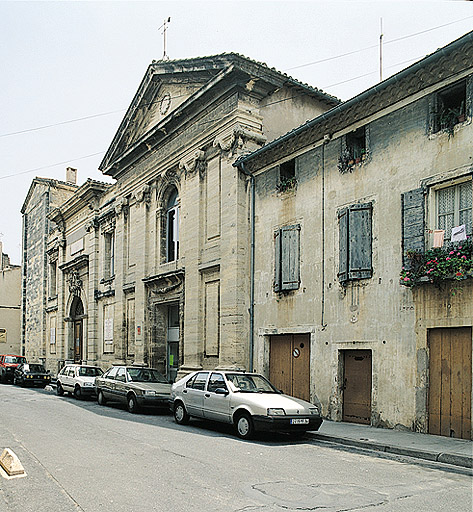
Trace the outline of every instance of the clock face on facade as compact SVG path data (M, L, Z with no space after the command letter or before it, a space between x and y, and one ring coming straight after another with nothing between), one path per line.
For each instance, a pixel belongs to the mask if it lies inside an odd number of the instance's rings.
M160 114L165 115L169 110L171 102L171 97L169 93L167 93L161 98L160 105Z

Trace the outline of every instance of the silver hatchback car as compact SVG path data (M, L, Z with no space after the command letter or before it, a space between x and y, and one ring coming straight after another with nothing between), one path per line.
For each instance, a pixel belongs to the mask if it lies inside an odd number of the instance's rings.
M235 425L237 436L244 439L250 438L255 431L285 432L299 435L311 430L318 430L322 422L319 407L310 403L284 394L278 390L262 375L237 371L199 371L191 373L173 384L171 392L171 406L175 421L179 424L186 424L192 416Z

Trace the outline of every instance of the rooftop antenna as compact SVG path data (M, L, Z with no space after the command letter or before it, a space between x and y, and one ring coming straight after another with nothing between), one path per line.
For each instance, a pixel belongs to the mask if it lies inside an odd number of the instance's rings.
M380 19L380 44L379 48L380 62L380 82L384 81L383 80L383 57L382 53L383 47L383 21L381 17Z
M169 60L169 56L166 53L166 36L167 26L169 22L170 24L171 19L169 16L168 18L164 20L163 24L160 26L158 30L162 29L163 39L163 55L162 60Z

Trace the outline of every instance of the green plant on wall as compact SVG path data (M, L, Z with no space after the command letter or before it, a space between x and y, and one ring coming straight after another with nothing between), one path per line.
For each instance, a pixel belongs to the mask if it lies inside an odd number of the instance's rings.
M454 136L454 127L463 120L464 116L464 105L462 101L460 107L456 108L445 108L440 112L438 121L440 129L448 133L449 138Z
M349 150L345 148L339 158L338 164L338 168L340 172L340 173L344 174L348 172L352 172L354 167L355 162L353 156Z
M297 185L297 179L294 177L281 177L278 184L276 186L276 190L279 192L284 192L290 190L295 189Z
M400 284L404 286L411 287L417 286L424 282L429 282L439 286L447 280L462 280L468 277L472 277L473 267L473 244L470 237L468 240L451 245L447 247L435 248L424 252L408 251L406 255L408 259L408 265L402 268L400 275Z

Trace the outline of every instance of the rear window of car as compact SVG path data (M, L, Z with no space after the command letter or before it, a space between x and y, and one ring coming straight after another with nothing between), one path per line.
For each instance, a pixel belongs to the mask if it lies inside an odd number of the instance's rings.
M166 383L168 382L164 376L154 369L146 368L128 368L128 374L130 379L134 382L143 382L162 383Z
M19 364L27 362L25 357L17 356L19 357L13 356L7 356L6 355L4 363L15 364Z
M80 367L78 373L79 376L88 377L94 377L99 376L103 374L103 372L100 368L90 367Z

